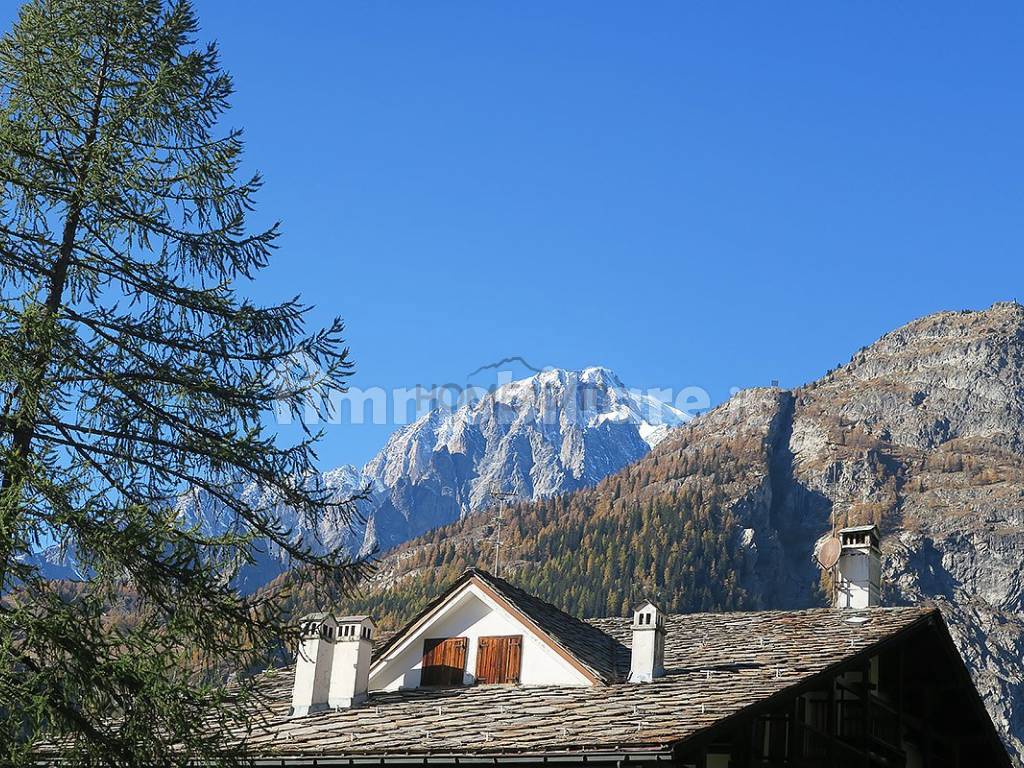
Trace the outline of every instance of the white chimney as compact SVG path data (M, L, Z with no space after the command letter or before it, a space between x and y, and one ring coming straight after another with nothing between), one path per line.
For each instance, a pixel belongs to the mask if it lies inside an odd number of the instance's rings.
M375 625L369 616L352 616L337 618L329 613L316 613L305 616L301 621L302 633L296 661L292 700L291 716L296 717L331 708L348 708L359 704L366 699Z
M367 695L372 648L372 639L375 629L374 621L368 616L350 616L337 618L338 632L335 642L329 689L328 703L331 708L348 708L362 703Z
M292 699L291 716L298 717L327 708L334 650L333 641L337 626L333 617L327 613L315 613L305 616L301 621L301 638L296 660Z
M664 675L664 646L666 630L663 613L651 602L646 600L634 610L632 629L631 663L629 682L634 683L649 682Z
M837 608L850 609L861 609L881 605L881 554L879 546L880 536L876 525L843 528L839 533L841 547L836 573L835 602Z

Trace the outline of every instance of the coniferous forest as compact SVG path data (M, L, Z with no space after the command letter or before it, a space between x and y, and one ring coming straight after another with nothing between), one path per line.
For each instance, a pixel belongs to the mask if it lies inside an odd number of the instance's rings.
M755 439L742 436L708 445L691 444L686 430L650 456L586 491L511 506L502 510L499 574L520 587L581 618L625 615L643 598L654 599L670 613L755 608L754 602L739 583L746 555L741 543L742 530L734 522L730 511L735 485L751 473L750 455L766 455ZM413 616L470 566L494 571L497 509L488 508L410 542L380 561L377 575L359 596L344 601L344 610L372 614L385 629L394 629ZM324 599L307 586L287 585L287 575L268 585L269 592L291 586L288 602L294 614L315 609Z

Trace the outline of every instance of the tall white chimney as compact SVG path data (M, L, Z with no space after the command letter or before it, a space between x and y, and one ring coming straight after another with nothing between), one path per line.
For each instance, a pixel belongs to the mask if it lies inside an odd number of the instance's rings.
M305 616L301 621L301 637L296 660L292 699L291 716L298 717L327 708L332 665L334 656L334 638L337 628L334 618L328 613L316 613Z
M356 706L366 698L375 624L369 616L350 616L338 618L329 613L313 613L301 619L302 633L296 661L292 700L291 717L299 717L318 711Z
M349 616L337 618L338 632L334 645L333 662L331 668L328 702L331 708L348 708L362 703L367 695L372 648L372 639L375 629L375 624L369 616Z
M839 531L839 536L841 547L836 573L835 599L837 608L852 609L861 609L881 605L881 569L880 534L876 525L863 526L846 528Z
M660 610L650 601L645 601L634 610L632 630L631 664L629 678L629 682L634 683L649 682L664 675L664 646L666 630L664 616Z

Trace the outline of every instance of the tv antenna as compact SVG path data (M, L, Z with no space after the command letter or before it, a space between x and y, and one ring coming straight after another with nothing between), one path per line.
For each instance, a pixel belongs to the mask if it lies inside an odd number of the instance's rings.
M501 532L502 516L505 501L512 498L515 498L515 494L501 491L495 487L490 492L490 496L498 501L498 507L495 522L494 563L493 571L495 576L499 576L500 562L500 549L501 543L500 536Z

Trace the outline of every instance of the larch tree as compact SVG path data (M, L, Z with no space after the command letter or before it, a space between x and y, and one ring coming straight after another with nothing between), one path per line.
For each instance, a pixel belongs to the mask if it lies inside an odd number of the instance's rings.
M0 764L31 761L43 742L70 763L132 765L236 760L245 756L238 738L259 708L245 704L253 685L222 686L217 671L255 668L294 631L271 601L240 596L230 580L261 546L283 551L309 575L344 591L358 578L363 565L297 537L277 521L272 504L287 505L308 518L329 516L335 526L352 521L353 501L332 502L326 490L312 482L317 435L308 429L286 445L269 426L268 414L283 407L302 425L329 407L328 392L343 386L350 369L338 319L325 329L307 330L308 309L296 299L265 307L243 298L242 287L269 263L278 230L252 231L247 221L260 180L241 174L241 132L221 127L233 86L213 47L197 44L198 22L189 2L155 0L36 0L23 6L13 29L0 40L0 696ZM89 578L71 590L44 578L37 554L50 545L72 553ZM175 501L192 489L215 501L224 525L213 528L184 523ZM133 601L132 622L107 621L109 606L127 596ZM253 482L263 489L267 506L242 497L235 489Z

